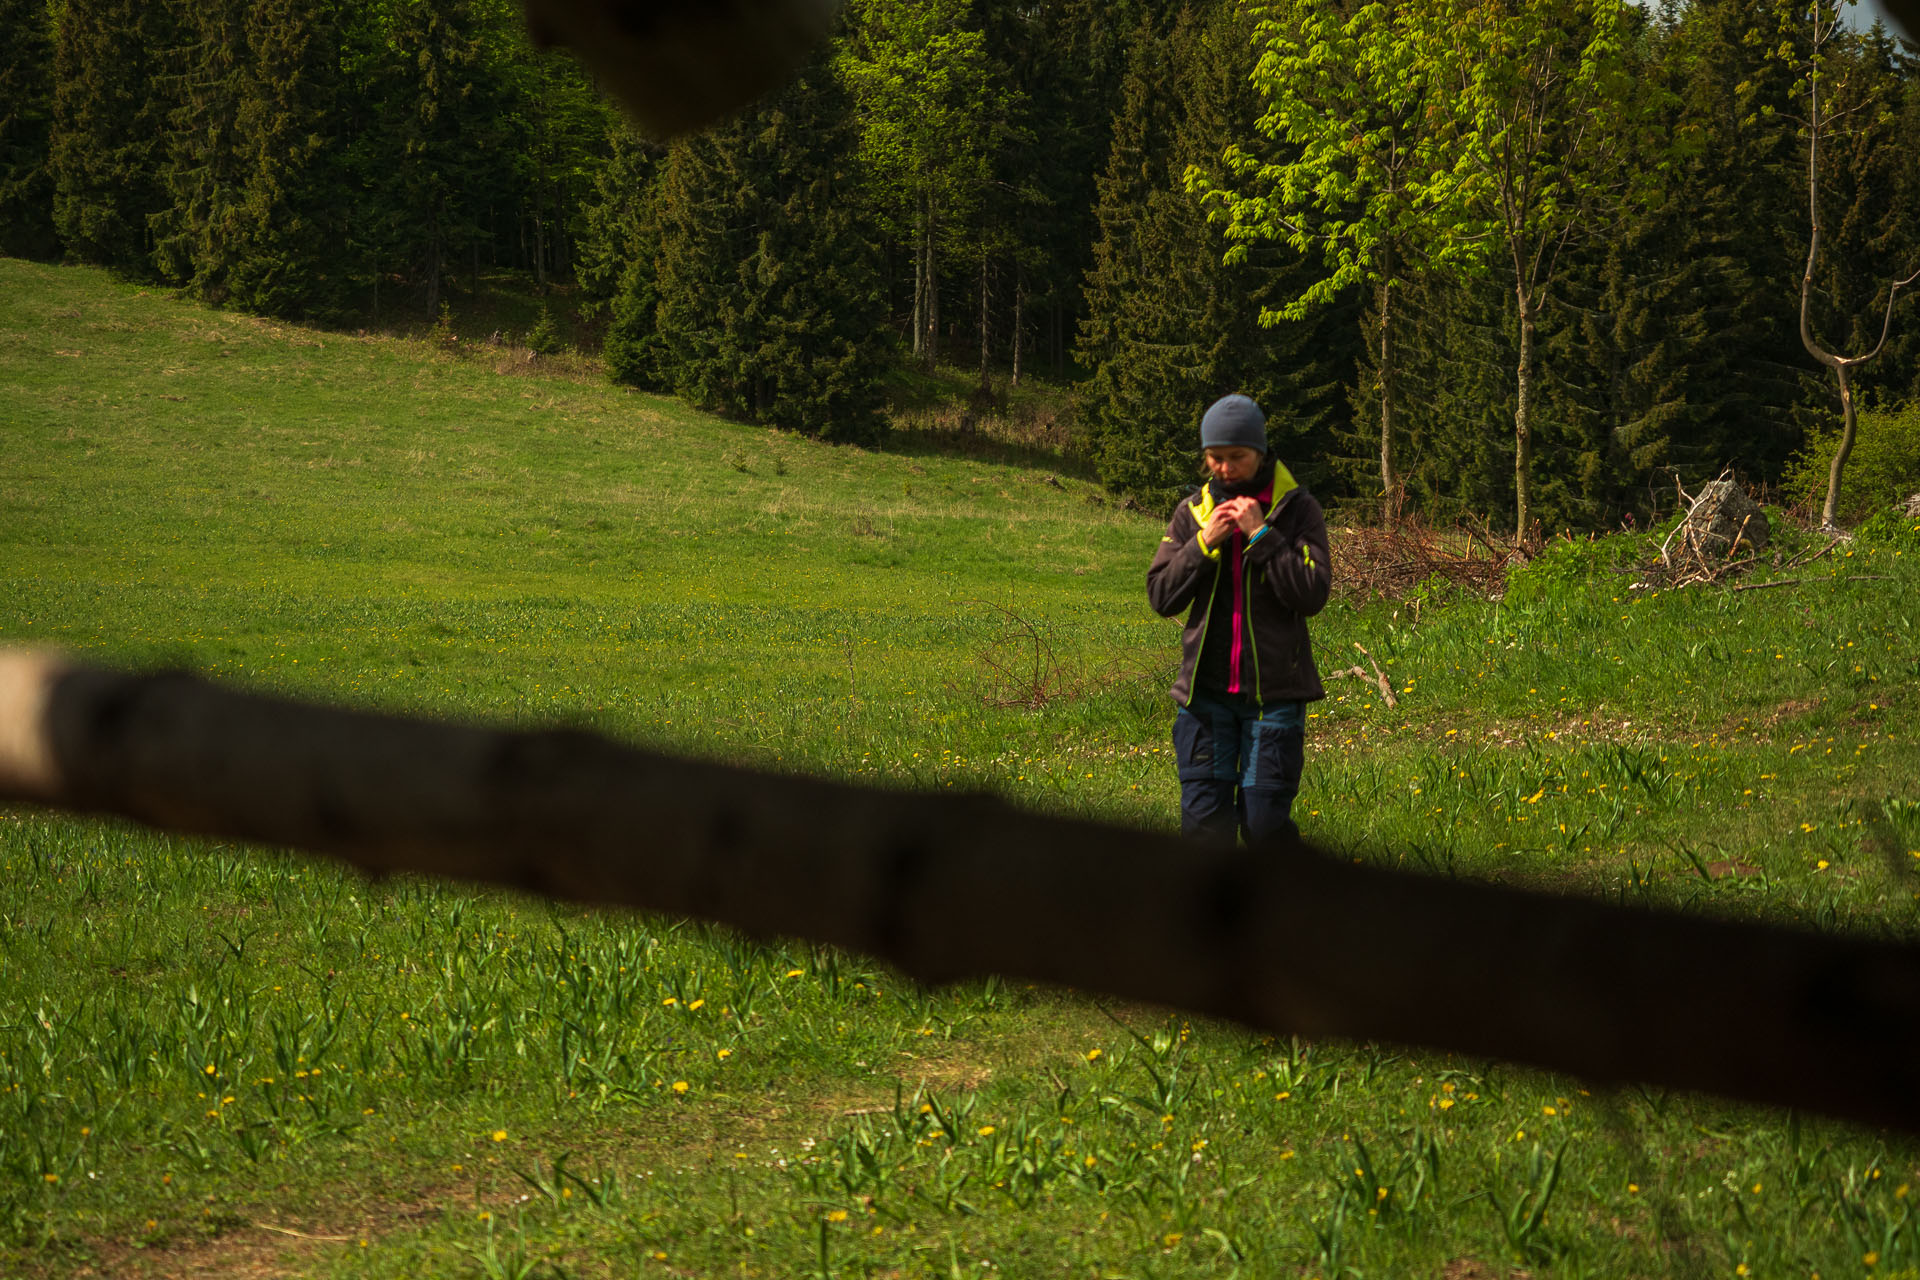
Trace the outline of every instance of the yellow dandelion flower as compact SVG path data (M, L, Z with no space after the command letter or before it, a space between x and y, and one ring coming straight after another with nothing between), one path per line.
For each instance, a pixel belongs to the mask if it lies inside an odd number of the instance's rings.
M506 1129L494 1130L491 1136L493 1141L498 1142L502 1142L506 1140L508 1136Z
M979 1136L991 1136L996 1130L996 1126L990 1124L981 1126L977 1131Z
M849 1215L847 1211L843 1209L836 1209L829 1212L826 1216L829 1222L838 1223L847 1221Z

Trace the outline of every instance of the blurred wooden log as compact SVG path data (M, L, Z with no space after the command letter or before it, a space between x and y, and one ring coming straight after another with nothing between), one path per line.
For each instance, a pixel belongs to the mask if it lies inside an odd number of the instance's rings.
M830 30L842 0L702 0L696 3L668 3L664 0L523 0L529 30L537 44L568 47L645 132L662 139L698 130L747 105L795 71ZM1920 0L1881 0L1884 7L1911 40L1920 41Z
M1883 6L1895 21L1896 26L1904 29L1904 34L1909 41L1920 45L1920 0L1882 0Z
M131 818L163 829L286 845L336 857L370 873L417 872L489 883L567 899L711 919L760 936L793 935L876 955L928 983L993 972L1217 1015L1276 1032L1392 1041L1521 1062L1604 1081L1643 1081L1920 1131L1920 949L1373 870L1316 856L1298 846L1237 853L1161 835L1026 813L987 796L909 795L645 753L584 732L507 732L336 709L235 691L181 673L125 674L67 664L49 653L0 649L0 798Z
M664 0L522 0L531 36L540 46L565 46L582 61L594 78L650 136L666 139L703 128L751 103L799 68L830 31L841 0L698 0L692 3L669 3Z

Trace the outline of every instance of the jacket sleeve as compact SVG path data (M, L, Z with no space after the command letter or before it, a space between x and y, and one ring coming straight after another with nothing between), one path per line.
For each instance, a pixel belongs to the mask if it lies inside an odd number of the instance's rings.
M1147 574L1147 586L1150 605L1160 616L1173 617L1188 607L1203 585L1210 581L1218 559L1208 556L1198 538L1198 527L1186 503L1182 502L1174 512Z
M1317 501L1302 489L1288 505L1281 523L1273 526L1247 550L1248 559L1261 570L1268 588L1286 609L1308 618L1320 612L1328 601L1331 585L1331 563L1323 511Z

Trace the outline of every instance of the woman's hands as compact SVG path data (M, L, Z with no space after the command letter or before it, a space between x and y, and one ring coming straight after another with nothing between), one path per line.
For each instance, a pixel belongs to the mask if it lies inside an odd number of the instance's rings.
M1231 497L1214 509L1204 529L1200 531L1200 540L1210 547L1219 547L1237 530L1251 537L1258 532L1265 519L1260 509L1260 500L1249 497Z
M1250 497L1240 497L1231 500L1223 506L1231 513L1231 517L1240 531L1250 538L1258 531L1264 522L1264 515L1257 499Z
M1214 508L1207 523L1201 531L1201 537L1207 548L1216 548L1222 546L1230 536L1236 526L1232 511L1239 498Z
M1215 508L1200 535L1208 547L1219 547L1237 529L1248 537L1257 532L1265 520L1258 500L1250 497L1238 497L1221 504Z

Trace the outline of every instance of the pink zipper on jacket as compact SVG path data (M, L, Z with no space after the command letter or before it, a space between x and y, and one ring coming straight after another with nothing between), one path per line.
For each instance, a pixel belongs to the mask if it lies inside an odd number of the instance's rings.
M1247 543L1247 536L1236 528L1231 541L1231 572L1233 584L1233 601L1232 618L1234 633L1230 649L1228 693L1237 694L1241 692L1242 658L1247 630L1246 619L1245 579L1242 570L1242 555ZM1257 497L1263 510L1271 507L1273 487L1270 482Z

